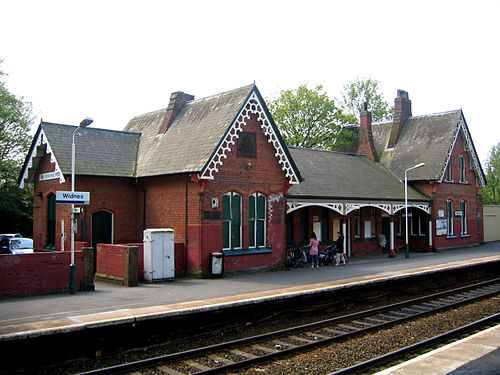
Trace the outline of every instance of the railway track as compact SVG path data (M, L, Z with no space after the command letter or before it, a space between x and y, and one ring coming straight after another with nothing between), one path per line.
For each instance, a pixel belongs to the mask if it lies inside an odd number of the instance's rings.
M490 281L427 296L356 313L277 331L186 351L161 356L80 373L81 374L110 374L125 373L147 369L154 369L163 373L175 375L196 374L216 374L248 367L261 362L272 361L279 357L313 349L321 345L343 340L362 334L443 310L448 309L492 296L500 294L500 279ZM348 373L360 370L352 368L343 373Z

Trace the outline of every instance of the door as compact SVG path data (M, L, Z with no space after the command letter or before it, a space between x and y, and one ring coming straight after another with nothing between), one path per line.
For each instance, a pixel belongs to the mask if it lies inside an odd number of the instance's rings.
M92 214L92 246L95 250L98 243L106 243L110 244L113 243L113 214L107 211L102 210L96 212Z
M390 221L391 217L382 217L382 234L384 234L386 240L385 245L383 249L383 253L385 253L389 251L390 247L390 243L391 239L390 234L390 225L391 225Z

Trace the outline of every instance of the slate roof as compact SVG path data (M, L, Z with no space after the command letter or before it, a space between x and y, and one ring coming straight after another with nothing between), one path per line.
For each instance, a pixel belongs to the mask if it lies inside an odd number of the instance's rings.
M396 200L404 200L404 184L390 171L380 164L375 162L367 156L340 152L316 150L303 148L289 147L290 152L304 180L301 184L292 186L288 194L290 198L298 197L303 198L315 198L353 200L359 199L379 201ZM408 199L412 201L431 201L428 196L410 187L408 193Z
M387 147L393 122L376 123L372 124L373 142L380 162L400 178L404 180L404 170L424 161L425 166L411 171L408 175L408 181L441 181L452 150L459 132L463 130L478 173L479 178L485 180L483 172L461 109L445 112L421 116L413 116L407 119L403 126L395 146L391 151ZM357 151L358 138L353 143L344 149L344 151L352 151L355 147ZM359 125L352 130L359 134Z
M208 161L256 85L250 85L241 88L205 98L187 102L165 133L157 135L166 114L166 109L134 117L123 130L142 133L137 162L137 177L141 177L190 172L200 172Z
M75 169L79 175L109 176L118 177L133 177L135 173L136 158L140 136L140 134L88 127L79 129L75 136ZM60 168L63 174L71 174L71 149L72 135L77 126L41 122L41 127L47 138L56 157Z

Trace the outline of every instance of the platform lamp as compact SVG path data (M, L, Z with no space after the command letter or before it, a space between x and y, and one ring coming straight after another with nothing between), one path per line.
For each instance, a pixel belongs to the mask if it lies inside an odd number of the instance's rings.
M409 249L408 228L408 189L407 176L407 172L411 170L425 166L425 162L424 164L423 162L416 165L405 170L405 226L405 236L406 234L405 241L405 257L409 259Z
M74 253L74 235L76 226L75 209L74 204L71 204L71 253L70 276L70 293L73 294L76 292L76 275ZM75 192L75 135L78 130L85 127L89 126L93 121L93 119L89 117L86 117L73 132L72 139L72 153L71 176L71 192Z

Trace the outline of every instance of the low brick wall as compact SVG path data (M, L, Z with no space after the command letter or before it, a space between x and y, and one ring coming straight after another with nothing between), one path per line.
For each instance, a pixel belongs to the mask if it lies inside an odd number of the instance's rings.
M71 259L71 252L42 252L30 254L12 254L0 255L0 296L10 296L21 295L42 294L69 291L69 267ZM81 251L75 251L76 285L77 289L82 289L84 277L83 254Z
M134 246L138 247L138 280L140 281L144 280L144 258L143 243L129 243L125 244L97 244L97 277L114 280L122 282L125 276L125 250L127 247ZM185 258L184 243L174 243L175 263L175 278L184 277L185 263Z

